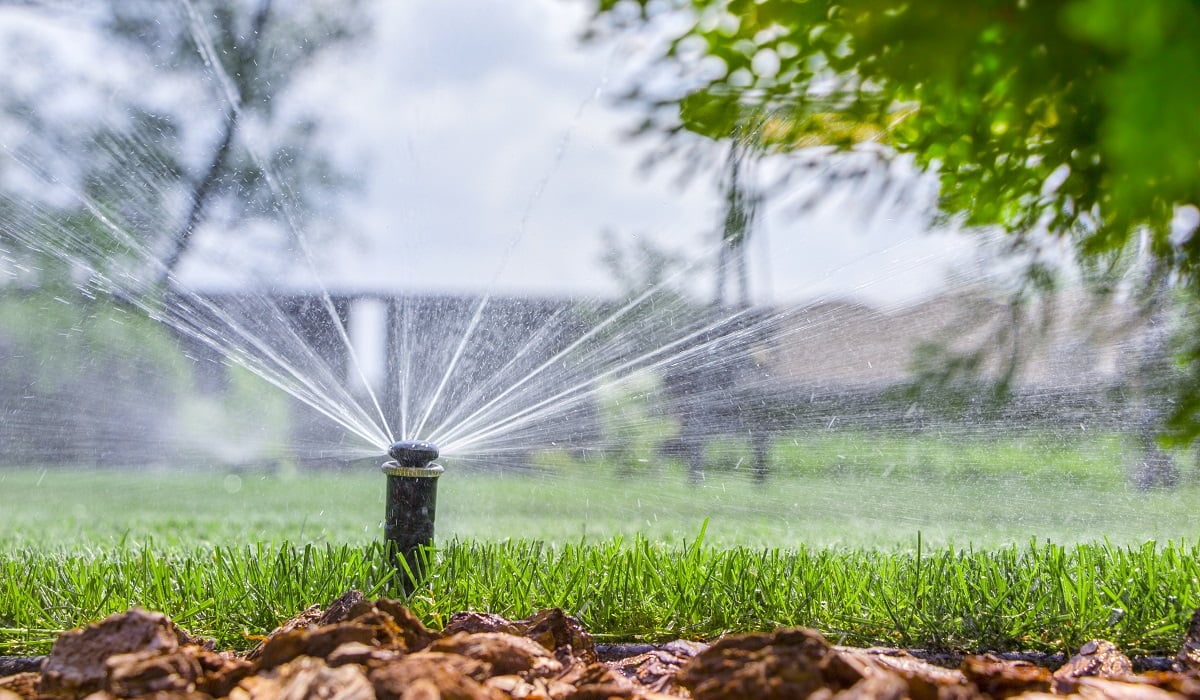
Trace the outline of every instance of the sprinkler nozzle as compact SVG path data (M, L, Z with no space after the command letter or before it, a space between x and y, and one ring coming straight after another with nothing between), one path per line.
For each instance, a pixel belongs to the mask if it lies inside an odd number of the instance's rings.
M388 450L388 455L394 459L401 466L413 468L426 468L430 462L439 456L438 446L431 442L416 440L406 440L393 443Z
M400 576L405 589L409 593L423 580L425 573L421 549L432 546L433 540L438 478L444 471L442 467L431 462L440 454L437 446L429 441L398 441L390 446L388 454L392 459L381 466L387 477L386 510L384 523L386 540L405 561L409 574Z

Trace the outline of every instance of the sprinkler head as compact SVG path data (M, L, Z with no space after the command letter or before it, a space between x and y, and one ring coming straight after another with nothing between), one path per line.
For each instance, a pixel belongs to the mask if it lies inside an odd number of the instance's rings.
M411 468L427 468L430 462L438 457L439 453L438 447L433 443L425 441L412 440L394 442L387 452L400 466Z
M436 444L424 441L399 441L390 446L387 454L394 460L381 465L381 469L387 476L387 488L384 527L385 538L396 554L403 557L406 573L400 577L406 593L411 593L424 579L425 559L421 549L431 547L433 542L438 477L445 471L441 466L431 462L440 454Z

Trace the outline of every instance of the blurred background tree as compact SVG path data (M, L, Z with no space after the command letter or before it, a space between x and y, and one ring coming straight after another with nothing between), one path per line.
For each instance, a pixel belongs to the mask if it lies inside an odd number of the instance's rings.
M144 0L97 0L68 9L60 5L9 8L4 51L19 60L22 70L0 77L0 121L12 138L12 154L25 170L11 164L0 172L0 201L8 211L4 221L42 230L50 254L38 260L39 284L61 275L64 258L99 270L133 258L157 268L139 271L148 282L167 283L195 247L198 230L210 230L222 239L230 258L219 265L244 268L247 250L268 246L278 254L292 247L285 230L301 215L329 214L338 201L332 194L354 184L320 143L321 122L288 94L314 62L364 36L369 24L362 2L277 3L270 0L159 2ZM63 31L79 31L73 42L62 42ZM63 21L68 10L76 22Z
M293 265L297 251L291 227L302 225L310 238L328 234L312 222L335 217L340 193L355 184L321 142L323 123L293 95L311 65L363 37L369 25L364 1L336 2L93 0L81 3L0 2L0 54L13 69L0 78L0 230L0 349L6 360L0 368L0 410L6 417L0 462L133 465L185 459L229 463L272 459L286 422L284 399L248 373L233 373L223 395L197 393L191 370L201 362L183 354L171 329L130 308L131 301L148 311L164 308L190 256L225 275L252 278L265 265ZM241 454L213 454L213 447L239 447ZM217 445L211 435L238 435ZM240 420L251 411L256 421Z
M696 135L716 140L744 139L749 127L765 152L794 152L809 149L878 153L885 161L902 153L940 181L937 220L1007 232L1012 248L1032 255L1055 238L1069 241L1089 279L1102 288L1117 279L1141 292L1150 314L1165 302L1164 288L1186 290L1175 298L1195 299L1200 287L1200 235L1200 94L1192 88L1200 77L1200 5L1191 0L1149 0L1137 4L1113 0L990 0L986 2L869 0L598 0L594 33L647 29L668 36L655 63L629 95L646 107L641 132L666 134L668 144ZM1175 438L1188 441L1200 435L1200 381L1174 382L1174 402L1162 420ZM1192 379L1200 362L1200 336L1182 333L1170 349ZM1145 274L1129 274L1128 260L1140 257Z

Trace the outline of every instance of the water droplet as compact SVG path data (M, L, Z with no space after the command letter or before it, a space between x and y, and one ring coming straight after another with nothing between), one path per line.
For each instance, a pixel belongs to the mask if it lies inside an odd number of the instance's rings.
M1121 608L1117 607L1112 609L1108 622L1108 626L1114 626L1121 621L1121 620L1125 615L1125 610Z

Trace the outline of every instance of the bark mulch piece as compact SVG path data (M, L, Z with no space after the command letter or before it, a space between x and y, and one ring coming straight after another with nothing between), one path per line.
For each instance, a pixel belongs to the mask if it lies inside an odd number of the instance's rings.
M897 649L859 649L830 645L818 632L799 628L727 637L710 644L681 641L660 645L596 645L578 621L558 610L546 610L516 621L485 613L456 613L442 632L431 631L402 604L386 599L370 601L352 590L323 609L313 605L281 626L247 654L216 651L211 643L190 636L161 614L135 609L62 634L40 667L0 677L0 700L51 698L194 700L262 700L316 698L335 700L582 700L692 698L696 700L807 698L811 700L1044 700L1069 696L1086 700L1200 700L1200 610L1192 619L1186 641L1176 658L1144 673L1111 642L1093 639L1067 661L1058 657L1055 671L1021 658L981 655L953 658L956 668L947 668L950 657L930 657L942 665Z
M1191 617L1185 636L1185 641L1177 657L1179 664L1185 668L1195 671L1200 671L1200 608L1198 608Z

